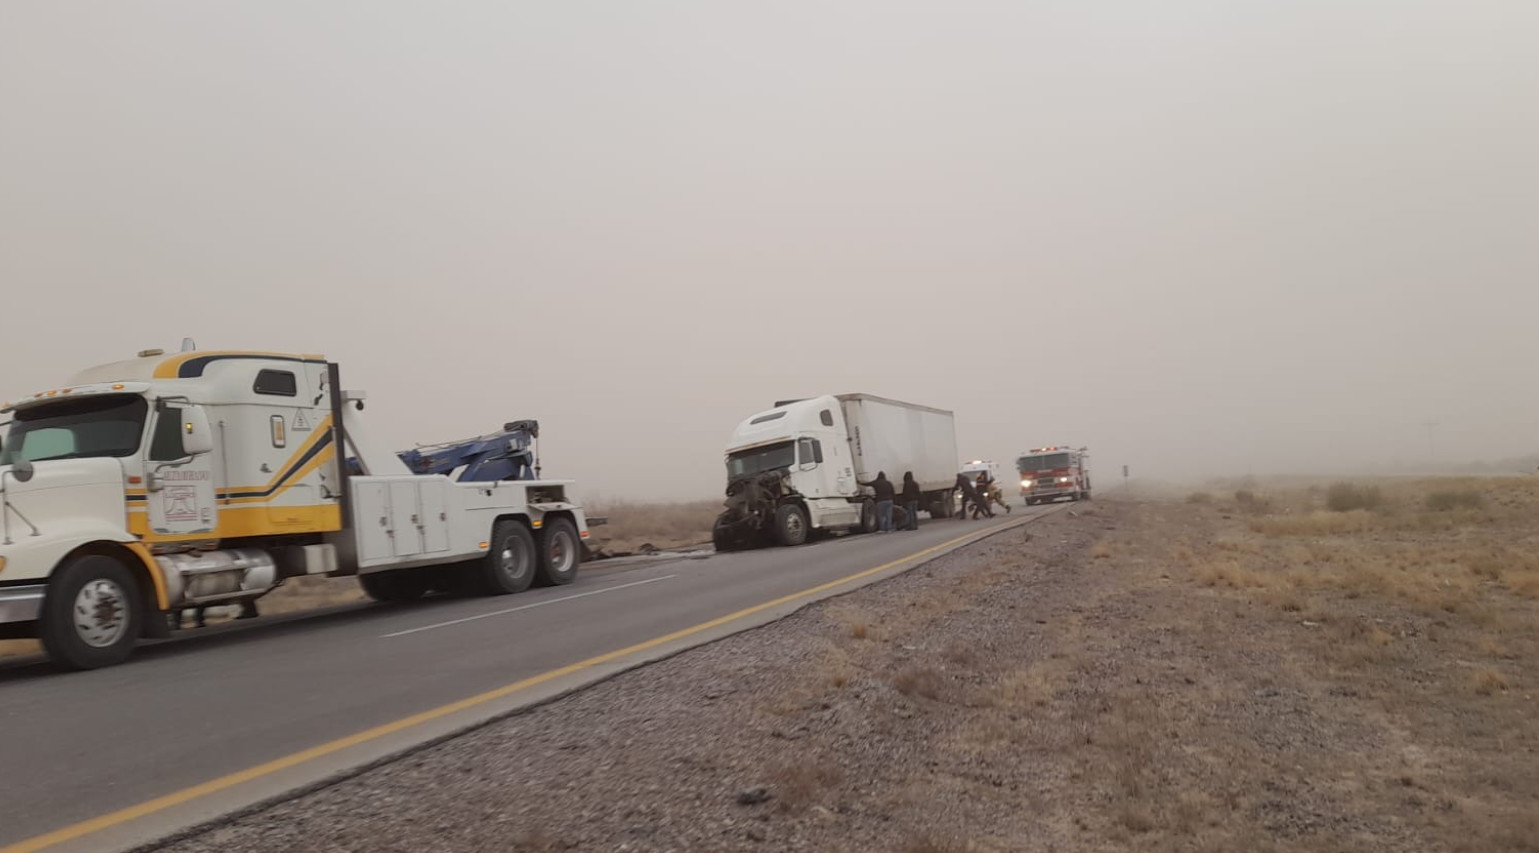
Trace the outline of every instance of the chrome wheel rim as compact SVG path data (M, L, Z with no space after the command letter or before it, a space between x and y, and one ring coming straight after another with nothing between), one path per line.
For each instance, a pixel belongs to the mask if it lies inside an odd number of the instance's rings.
M94 648L110 647L120 640L129 627L128 600L124 591L116 582L103 578L97 578L86 583L77 594L74 604L73 614L77 634L84 643Z
M518 580L528 573L529 569L527 557L523 550L515 546L511 540L505 543L499 554L499 568L509 579Z
M551 539L549 547L549 553L550 565L556 574L565 574L571 570L575 553L570 534L563 530L556 533Z
M786 523L786 528L788 536L793 539L798 539L804 534L804 523L800 514L793 513L788 516Z

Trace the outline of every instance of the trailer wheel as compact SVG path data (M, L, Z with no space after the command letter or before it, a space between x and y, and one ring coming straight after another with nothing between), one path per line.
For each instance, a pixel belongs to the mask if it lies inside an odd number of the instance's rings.
M580 540L575 525L565 518L556 518L546 522L541 533L537 575L536 579L541 586L552 586L569 584L575 579L580 562Z
M806 514L802 508L795 504L784 504L777 509L776 516L776 538L782 546L792 547L804 544L808 536L808 527Z
M533 581L537 564L534 538L527 527L519 521L503 520L493 526L490 550L483 558L475 573L478 591L487 595L498 595L518 593L528 588Z
M949 518L956 514L955 498L956 494L952 489L936 494L930 505L930 514L933 519L942 519Z
M143 614L139 604L140 596L132 574L121 562L103 555L86 555L74 559L57 572L51 581L40 617L40 638L50 658L57 664L70 669L85 670L118 664L127 659L135 646Z
M421 572L408 569L379 572L359 575L359 584L368 597L379 602L411 601L420 598L429 591L430 583L428 578Z

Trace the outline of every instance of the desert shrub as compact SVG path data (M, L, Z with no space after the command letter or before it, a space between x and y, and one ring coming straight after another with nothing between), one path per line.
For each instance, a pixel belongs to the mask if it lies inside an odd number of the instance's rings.
M1427 510L1435 512L1448 512L1461 509L1480 509L1484 504L1484 498L1480 493L1472 490L1462 490L1460 491L1439 491L1428 494L1425 501Z
M1373 510L1382 507L1383 499L1379 487L1346 482L1339 482L1331 485L1327 493L1327 505L1330 510L1338 512L1346 512L1360 509Z

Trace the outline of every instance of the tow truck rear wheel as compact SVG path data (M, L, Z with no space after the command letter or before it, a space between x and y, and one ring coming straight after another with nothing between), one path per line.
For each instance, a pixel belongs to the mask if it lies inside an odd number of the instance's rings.
M139 605L140 597L132 574L122 563L110 557L99 555L85 555L76 558L59 570L51 580L40 618L40 638L50 658L58 665L75 670L92 669L121 663L129 657L138 637L143 614Z
M503 520L494 524L489 552L484 556L474 572L476 590L486 595L501 595L522 592L533 583L536 570L536 549L533 535L523 523L513 520Z
M795 504L784 504L777 509L775 531L777 540L782 546L792 547L804 544L807 540L808 532L807 518L803 509Z
M429 591L430 583L427 575L414 570L407 569L372 573L359 575L359 583L364 592L372 599L380 602L409 601L419 599Z
M580 561L580 541L575 525L565 518L555 518L545 522L541 533L537 576L536 581L543 586L552 586L569 584L575 579Z

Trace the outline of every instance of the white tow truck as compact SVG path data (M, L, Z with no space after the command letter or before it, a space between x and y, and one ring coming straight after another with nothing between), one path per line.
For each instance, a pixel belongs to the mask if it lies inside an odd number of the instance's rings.
M64 385L0 406L10 420L0 446L0 638L40 638L50 658L66 668L90 669L125 661L139 639L165 637L170 614L182 608L253 601L292 577L357 575L365 592L376 600L410 600L435 590L505 595L535 584L565 584L575 579L589 527L569 481L538 479L521 443L498 450L494 436L475 440L481 455L452 479L443 473L418 474L443 458L383 451L371 443L363 423L364 393L341 390L339 366L318 355L196 351L188 340L179 354L147 349L134 359L86 370Z

